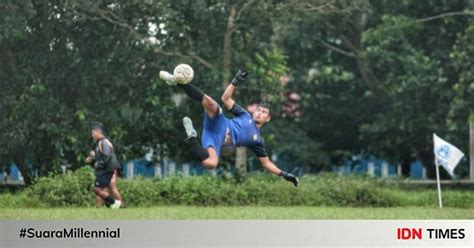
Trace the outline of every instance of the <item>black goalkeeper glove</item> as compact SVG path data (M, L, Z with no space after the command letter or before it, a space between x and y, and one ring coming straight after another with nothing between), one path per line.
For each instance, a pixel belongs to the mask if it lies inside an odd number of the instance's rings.
M297 187L299 183L299 179L294 175L290 173L284 172L286 171L281 171L279 175L280 176L284 178L284 179L293 183L295 187Z
M231 82L234 86L237 86L244 82L249 74L242 65L239 69L239 70L234 77Z

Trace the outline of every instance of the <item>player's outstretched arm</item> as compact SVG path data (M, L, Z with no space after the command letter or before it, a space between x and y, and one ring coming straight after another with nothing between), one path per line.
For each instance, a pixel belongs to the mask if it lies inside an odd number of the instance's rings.
M259 157L259 160L261 164L265 169L274 174L282 177L286 180L292 182L296 188L298 186L299 182L298 178L292 174L281 170L267 157Z
M226 109L231 110L235 103L235 102L232 98L232 96L237 86L244 82L246 79L249 73L242 67L241 67L234 77L231 82L232 83L228 85L221 98L222 102L223 102Z
M232 96L235 90L235 86L233 84L229 84L225 90L224 93L221 98L222 101L227 110L229 110L234 106L235 102L232 98Z

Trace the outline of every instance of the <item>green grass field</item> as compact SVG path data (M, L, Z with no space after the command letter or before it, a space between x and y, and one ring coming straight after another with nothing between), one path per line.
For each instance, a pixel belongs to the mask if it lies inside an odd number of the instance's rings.
M231 207L205 207L183 206L160 206L162 207L142 208L128 208L115 210L103 208L102 209L86 208L0 208L0 220L115 220L137 219L156 220L164 219L169 220L198 219L302 219L474 219L474 209L446 208L441 209L424 207L369 208L349 208L327 207L263 207L253 206Z

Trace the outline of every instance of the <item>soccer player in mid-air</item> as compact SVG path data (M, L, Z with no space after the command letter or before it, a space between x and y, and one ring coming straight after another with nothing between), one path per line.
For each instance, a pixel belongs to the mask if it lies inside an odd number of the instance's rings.
M183 117L183 123L188 138L186 142L189 146L190 150L199 158L204 166L211 169L217 167L222 146L228 145L233 146L244 146L250 148L257 156L262 166L273 174L280 176L298 186L299 182L298 178L294 175L279 169L269 158L266 152L263 140L260 134L260 128L271 119L271 113L270 106L266 104L259 104L253 113L249 113L231 98L237 86L243 83L248 76L248 72L241 68L227 87L221 98L225 106L235 117L231 119L227 118L223 115L222 110L217 102L194 85L190 84L177 84L174 76L168 72L160 71L160 78L166 81L170 85L176 85L185 91L188 96L201 103L205 110L204 123L204 127L200 144L197 138L197 132L193 127L191 119L187 117Z

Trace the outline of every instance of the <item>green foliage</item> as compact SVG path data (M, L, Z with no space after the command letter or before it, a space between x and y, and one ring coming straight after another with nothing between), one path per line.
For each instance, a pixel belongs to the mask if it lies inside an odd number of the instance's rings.
M272 106L276 105L282 102L281 95L283 93L284 87L281 81L282 76L286 75L288 69L286 63L286 57L281 51L275 50L271 51L266 49L262 53L256 52L254 58L250 58L245 64L246 68L248 69L250 74L248 82L245 83L242 88L239 88L239 95L246 97L241 99L247 103L251 103L266 102L272 104ZM275 112L277 112L278 108L276 108Z
M341 1L322 3L312 2L313 8L304 8L304 2L287 8L297 15L286 13L284 25L279 26L275 39L287 55L292 75L295 79L289 86L302 93L303 121L295 124L305 131L307 136L321 144L320 155L331 157L332 163L338 163L356 153L373 154L403 165L403 173L409 174L409 162L418 159L425 163L429 177L434 177L431 133L436 132L453 141L463 150L467 150L467 128L466 121L474 102L469 96L469 76L472 71L472 55L469 51L472 45L470 31L472 24L468 15L451 16L429 19L425 18L449 12L472 12L472 2L458 1L427 2L405 1L401 2L381 1ZM456 173L466 177L466 163L462 163Z
M184 135L179 127L182 116L187 115L196 121L202 118L202 105L188 103L188 97L179 103L174 98L179 91L158 79L158 70L171 70L178 63L190 63L196 71L194 83L217 100L239 65L243 64L252 72L249 81L236 92L235 99L242 104L264 101L273 103L275 115L266 136L269 150L290 161L285 166L308 165L315 171L325 170L356 153L370 153L399 163L419 159L427 166L429 176L433 176L431 134L437 132L466 152L468 146L467 133L467 119L474 113L473 86L474 31L471 15L450 15L429 19L425 18L451 12L472 12L472 0L436 1L324 1L230 1L224 0L202 1L176 0L144 1L19 1L7 0L0 3L0 122L0 167L17 162L26 180L33 168L41 176L60 170L60 165L69 164L76 168L82 164L90 146L88 125L92 121L103 121L121 160L140 157L150 148L156 148L155 161L168 157L181 161L189 160L183 141ZM296 92L301 96L301 117L280 118L278 114L287 91ZM467 176L467 163L463 160L457 172L462 176ZM281 84L280 75L290 75L289 84Z
M27 188L23 193L28 199L33 199L39 201L43 204L51 206L92 206L93 204L94 198L92 194L92 190L94 175L92 168L88 167L84 167L74 172L68 172L64 175L53 175L45 177L41 177L31 188Z
M137 1L114 3L99 1L4 1L0 3L1 27L4 32L0 36L0 118L0 143L8 144L0 148L0 161L2 165L16 162L27 180L30 169L24 164L33 163L40 176L59 169L62 164L70 164L77 168L82 164L90 146L89 123L93 121L102 121L121 159L141 157L150 148L157 148L156 159L162 159L166 156L186 159L184 143L176 139L184 134L177 128L183 115L188 115L195 119L202 118L202 107L197 104L176 104L173 94L182 92L158 79L159 70L171 70L178 63L190 63L196 71L195 83L207 93L217 99L222 94L223 82L229 82L231 75L226 75L222 65L224 36L232 5L225 1ZM284 55L270 48L269 40L272 32L269 14L274 5L271 1L254 1L249 3L239 2L234 6L240 11L237 22L229 32L231 39L229 70L234 72L241 63L255 69L256 87L251 86L245 89L241 98L246 100L267 100L278 105L282 88L278 83L278 76L286 71ZM255 59L255 54L260 54L265 61ZM253 95L255 99L249 99L244 95Z
M421 31L421 25L406 17L394 17L384 16L382 24L365 32L365 41L367 45L367 55L373 63L381 81L390 94L390 99L387 103L387 109L376 114L374 120L361 125L361 137L368 145L369 151L379 154L395 161L400 160L408 153L415 158L426 159L419 154L426 151L432 147L430 143L418 141L413 143L413 134L418 134L415 139L428 140L434 131L441 128L448 107L444 102L448 101L450 95L448 91L449 85L441 67L441 61L426 55L424 51L415 47L412 41L414 35ZM427 159L422 162L426 163L431 161ZM397 135L391 139L386 138Z
M474 94L474 71L471 69L474 68L474 23L472 20L470 24L463 34L458 34L458 39L454 45L452 51L449 55L450 60L454 69L456 76L456 82L452 87L453 95L446 124L449 131L449 136L448 138L454 142L467 154L469 146L469 141L466 137L469 132L469 126L468 122L474 123L474 101L472 97ZM466 176L469 170L469 166L467 160L460 163L458 171Z
M305 176L301 178L301 185L297 188L280 178L270 175L258 175L250 176L240 183L234 179L226 179L208 176L182 177L177 176L160 179L150 179L118 180L118 187L128 207L147 207L159 205L229 206L244 206L249 205L272 206L328 206L351 207L381 207L404 206L433 206L436 202L436 191L431 189L403 189L395 182L387 181L361 176L339 176L324 173L317 176ZM93 205L94 197L92 189L93 175L91 169L83 168L76 172L63 175L54 175L42 178L33 186L16 195L6 194L0 196L0 207L38 207L42 206L53 207L68 206L89 207ZM474 196L466 191L445 190L443 194L445 205L449 207L473 208Z
M4 194L0 194L0 208L18 208L22 207L29 208L46 207L50 205L47 202L41 201L39 197L35 196L33 197L27 196L29 195L25 192L24 192L20 194L14 194L8 193Z
M401 161L413 159L420 159L425 165L431 178L434 174L432 147L432 133L437 132L456 144L463 150L467 150L466 140L458 139L467 133L466 122L468 113L463 114L464 120L446 122L449 113L455 111L454 104L446 104L452 101L458 87L455 83L453 74L449 70L445 70L447 58L446 54L438 54L427 49L427 44L419 44L419 33L425 33L427 37L431 30L431 25L422 23L405 16L383 16L381 24L364 32L364 41L367 47L367 56L372 61L373 67L385 88L390 94L390 98L386 103L386 109L377 113L373 121L361 125L361 137L370 152L378 154L393 161ZM467 94L456 98L460 101L468 101ZM453 137L454 130L458 131L458 138ZM462 56L456 52L449 57ZM455 39L447 40L445 42L453 43ZM458 170L462 175L466 175L462 170Z
M324 153L313 153L313 155L318 156L320 161L327 165L341 160L355 153L361 149L359 138L359 131L356 127L366 120L365 113L370 110L371 106L367 104L368 100L354 94L362 94L362 85L358 82L355 74L342 66L316 62L308 72L302 93L301 104L302 102L304 112L301 123L301 130L306 132L308 137L303 139L313 140L313 142L303 143L310 145L316 141L320 143L321 149ZM330 161L327 157L331 157L335 161Z
M290 118L286 118L284 119L280 119L272 120L267 130L261 132L265 134L269 133L269 135L265 135L265 144L270 147L277 147L278 160L276 162L280 168L291 171L296 166L309 166L316 168L325 169L324 166L331 164L329 158L326 153L322 152L321 138L317 140L309 138L304 129L299 128L294 124L295 120ZM299 137L294 139L288 139L288 137Z

